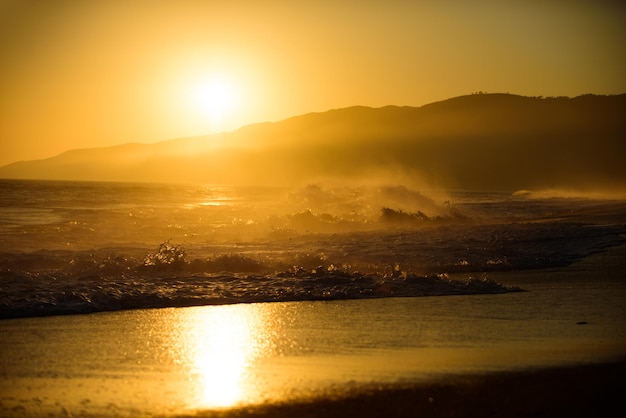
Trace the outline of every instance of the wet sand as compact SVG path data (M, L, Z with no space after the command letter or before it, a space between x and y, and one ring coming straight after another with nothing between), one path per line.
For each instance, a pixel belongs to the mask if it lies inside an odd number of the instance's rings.
M329 397L286 404L266 405L223 411L207 411L184 417L410 417L608 417L626 417L626 404L623 400L623 391L621 383L626 372L626 358L621 362L558 368L532 369L515 372L501 372L492 374L451 376L434 382L395 386L362 388L338 398Z
M471 373L447 376L410 384L366 387L336 396L330 394L326 397L285 404L266 405L225 411L209 411L188 416L203 417L410 417L436 418L445 417L467 418L474 417L626 417L626 404L622 387L626 370L626 351L622 357L613 362L583 363L576 365L547 366L488 373ZM526 286L535 281L542 282L548 278L554 282L568 281L572 283L581 282L591 283L601 277L621 281L624 277L624 262L626 254L626 245L619 245L605 250L565 268L549 270L504 273L495 275L499 281L509 284L518 284L521 277L527 280ZM616 316L624 319L625 311L622 307ZM580 326L588 325L581 321ZM600 275L598 266L602 266Z

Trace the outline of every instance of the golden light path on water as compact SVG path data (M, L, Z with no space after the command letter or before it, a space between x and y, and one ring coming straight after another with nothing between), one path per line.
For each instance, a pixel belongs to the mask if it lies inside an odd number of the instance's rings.
M485 333L485 321L459 316L460 312L472 312L476 304L487 310L494 297L477 297L454 300L461 311L449 319L450 305L440 298L416 301L412 299L382 300L377 302L357 301L338 303L280 303L244 304L160 310L160 320L147 325L153 335L162 335L151 350L167 352L167 373L173 378L168 382L170 402L185 410L213 410L306 397L332 390L336 394L338 382L357 384L393 382L410 377L415 380L442 373L513 368L528 364L538 364L585 359L596 351L593 337L589 340L565 331L560 337L555 330L541 330L545 323L528 324L524 321L488 321L490 331ZM527 295L520 293L500 297L514 303ZM554 333L553 342L547 345L543 339L530 336Z
M255 305L247 306L222 306L209 309L181 309L173 311L174 317L170 318L172 353L174 362L180 366L188 375L188 383L192 385L190 401L192 408L209 409L230 407L243 403L258 401L260 394L260 383L255 373L256 361L267 354L270 333L267 327L273 322L270 318L273 310L257 309Z
M197 374L200 391L200 406L213 407L224 407L234 405L245 396L246 372L259 348L253 336L252 318L249 311L238 310L233 312L229 312L225 310L214 311L200 314L198 320L201 325L189 333L191 352L190 364L192 368L192 372Z

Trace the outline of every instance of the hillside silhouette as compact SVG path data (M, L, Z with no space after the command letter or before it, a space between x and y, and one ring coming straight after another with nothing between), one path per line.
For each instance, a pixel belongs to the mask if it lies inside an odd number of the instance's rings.
M103 148L72 150L49 159L14 163L0 168L0 178L15 178L114 181L137 181L285 185L328 179L363 182L401 179L451 189L474 189L507 190L553 188L622 189L626 175L626 117L626 94L610 96L585 95L574 98L549 98L527 97L508 94L473 94L417 107L390 106L379 108L353 107L303 115L277 122L249 125L234 132L165 141L152 144L127 144Z

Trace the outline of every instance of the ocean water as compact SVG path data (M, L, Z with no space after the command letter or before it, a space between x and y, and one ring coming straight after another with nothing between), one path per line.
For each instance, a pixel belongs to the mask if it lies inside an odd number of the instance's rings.
M334 186L314 184L292 189L190 185L0 180L0 318L80 313L128 309L280 301L321 300L510 292L524 290L514 286L504 286L490 279L494 272L563 267L624 241L626 203L619 200L561 197L528 193L421 191L401 186Z
M183 416L262 405L341 396L360 389L375 390L464 374L625 360L626 347L626 201L529 193L421 191L401 186L333 186L321 184L285 189L182 185L16 181L0 182L0 402L0 415L10 417L57 416Z
M527 272L520 277L511 272L498 272L495 276L522 284L529 291L498 294L263 303L134 310L48 317L7 319L0 321L0 416L12 417L86 416L91 417L214 416L238 416L238 408L305 401L320 398L339 398L361 390L376 391L477 374L558 366L572 366L623 360L626 351L625 286L623 281L589 275L584 283L569 280L570 268L549 273ZM624 250L607 258L590 257L586 267L615 263Z

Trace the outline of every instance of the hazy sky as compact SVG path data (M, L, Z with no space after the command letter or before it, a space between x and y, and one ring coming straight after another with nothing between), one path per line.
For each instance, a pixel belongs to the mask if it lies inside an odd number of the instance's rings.
M50 157L68 149L110 145L127 142L148 142L233 129L250 123L279 120L299 114L350 106L419 105L477 91L507 92L525 95L578 95L586 93L611 94L626 92L626 3L622 1L533 0L455 1L442 0L318 1L62 0L0 0L0 165L19 160Z

